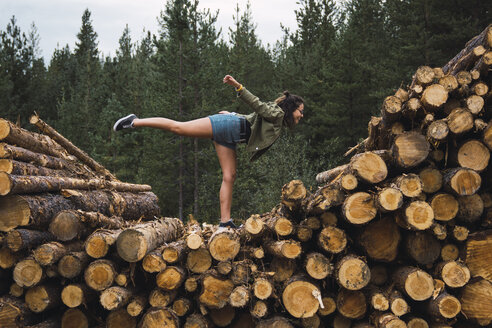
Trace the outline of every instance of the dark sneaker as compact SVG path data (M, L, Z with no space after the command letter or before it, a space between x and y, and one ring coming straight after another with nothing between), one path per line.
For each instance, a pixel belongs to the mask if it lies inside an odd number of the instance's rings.
M226 222L221 222L219 223L219 227L229 227L235 229L237 229L236 225L234 224L232 220L230 220Z
M113 127L114 132L115 131L119 131L123 129L129 128L133 128L133 120L137 118L138 117L134 114L131 114L127 116L119 119L120 120L117 120Z

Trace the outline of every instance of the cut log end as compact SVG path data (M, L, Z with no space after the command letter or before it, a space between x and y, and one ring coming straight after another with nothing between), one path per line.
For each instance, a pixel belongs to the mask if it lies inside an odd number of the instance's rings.
M369 183L378 183L384 180L388 173L387 167L385 162L380 156L375 153L371 152L367 152L354 156L351 160L351 167L360 178L365 181Z
M431 297L434 290L434 282L431 276L427 273L421 270L416 270L408 275L407 279L405 281L405 290L410 297L415 300L420 301L425 300Z
M313 292L316 293L320 293L316 286L306 281L299 280L291 283L287 285L283 292L282 296L282 300L284 305L286 309L293 317L298 318L307 318L313 316L319 308L319 303L317 299L313 296Z
M370 221L376 216L377 212L373 198L369 193L363 192L358 192L348 197L345 201L343 205L343 212L346 218L350 223L355 224L362 224L366 223Z
M117 240L116 244L118 253L125 261L130 262L136 262L142 259L146 254L148 250L147 240L144 237L138 230L127 229L120 234Z
M363 260L354 257L348 256L339 261L337 268L337 279L342 286L349 290L360 290L368 284L370 280L370 270L367 264Z

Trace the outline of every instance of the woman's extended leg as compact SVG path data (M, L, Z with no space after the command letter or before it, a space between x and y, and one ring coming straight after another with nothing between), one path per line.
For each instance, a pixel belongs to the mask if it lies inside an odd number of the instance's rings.
M226 147L214 142L215 147L216 151L222 171L223 177L219 195L220 197L220 204L221 222L228 222L231 218L231 206L232 202L233 186L236 176L236 150Z
M207 117L185 122L179 122L174 120L158 117L154 117L156 118L133 119L133 127L148 127L162 129L173 133L182 136L204 138L212 138L212 126L209 118Z

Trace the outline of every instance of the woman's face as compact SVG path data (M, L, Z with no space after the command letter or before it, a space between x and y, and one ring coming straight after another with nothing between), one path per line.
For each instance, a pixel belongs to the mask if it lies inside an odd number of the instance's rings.
M292 116L293 116L294 123L297 125L303 116L304 104L302 104L293 112Z

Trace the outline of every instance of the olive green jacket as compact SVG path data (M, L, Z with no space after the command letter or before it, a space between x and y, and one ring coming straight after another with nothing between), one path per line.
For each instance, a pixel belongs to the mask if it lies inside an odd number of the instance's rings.
M284 112L275 102L271 102L265 103L260 101L258 97L255 96L244 88L238 93L238 97L254 110L254 113L247 115L243 115L251 125L251 134L245 150L251 153L250 161L253 161L257 159L270 148L273 143L279 138L283 126Z

